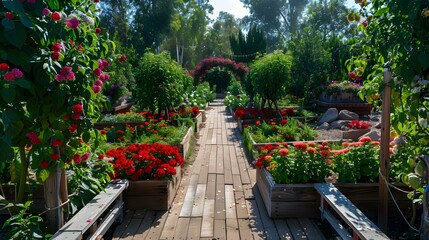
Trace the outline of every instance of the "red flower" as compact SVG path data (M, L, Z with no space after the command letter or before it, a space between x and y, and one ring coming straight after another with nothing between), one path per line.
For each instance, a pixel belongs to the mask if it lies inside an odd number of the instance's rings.
M80 155L76 154L74 156L73 154L73 158L72 156L74 162L77 164L81 162L82 160Z
M84 161L88 160L90 156L90 153L86 153L81 156L81 160Z
M3 72L7 72L9 69L9 65L6 63L0 63L0 70L5 71Z
M282 119L280 123L282 125L283 125L287 124L287 120L286 119Z
M101 28L96 28L95 31L97 34L101 34L102 30Z
M49 167L49 162L47 161L42 161L39 166L41 167L39 168L45 169Z
M82 115L81 117L80 113L75 113L73 114L72 114L71 118L74 120L78 120L82 119Z
M350 78L355 79L356 77L355 73L351 72L349 72L348 75Z
M52 60L56 61L60 59L61 56L59 52L53 52L51 55Z
M106 134L106 131L104 130L100 130L100 133L104 135Z
M72 133L76 132L76 131L78 127L78 125L77 124L73 124L69 126L68 129L70 133Z
M60 139L54 139L53 141L52 139L52 144L50 144L54 147L58 147L62 145L62 140Z
M285 156L289 154L289 152L287 148L281 148L279 151L280 156Z
M82 104L78 103L79 104L76 104L72 106L72 112L75 113L81 113L83 111L83 107Z
M14 17L13 13L9 12L6 12L5 14L5 18L12 20Z
M121 55L120 59L117 61L122 62L124 62L126 59L127 58L126 55Z
M53 160L54 161L59 159L59 154L55 153L53 153L53 155L52 153L50 157L52 161Z
M101 75L102 71L100 68L97 68L93 70L93 74L98 77Z
M98 0L92 0L96 3L98 3L100 1Z
M257 126L261 124L260 120L257 120L255 124L257 125Z
M53 45L52 43L51 50L51 51L56 52L60 52L62 48L62 47L61 43L54 43Z
M14 81L16 79L15 75L11 72L7 72L9 73L4 74L4 76L3 76L6 81Z
M317 152L315 148L314 147L311 147L307 148L307 153L311 154L315 154Z
M51 14L51 19L55 21L55 22L61 19L61 14L59 12L55 12Z
M303 142L297 142L293 143L294 147L302 151L306 151L307 147L307 145Z
M102 154L99 154L98 157L99 160L102 160L106 157Z
M30 140L33 145L41 144L41 140L39 138L38 134L34 132L30 132L25 135L30 139Z
M360 140L359 138L359 142L363 143L368 142L372 142L372 139L370 137L366 136L364 138L363 136Z

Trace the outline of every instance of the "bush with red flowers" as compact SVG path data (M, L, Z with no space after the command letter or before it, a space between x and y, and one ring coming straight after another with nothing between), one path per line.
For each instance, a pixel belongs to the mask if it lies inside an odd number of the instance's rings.
M176 174L175 166L182 166L184 160L179 153L177 147L158 143L152 144L135 144L111 149L106 152L106 156L113 158L112 162L114 166L114 178L119 179L126 179L134 181L142 180L172 179L172 176Z
M347 124L348 127L352 129L366 129L370 127L371 125L371 123L367 121L352 120L352 121Z
M297 112L297 108L287 108L287 107L279 109L279 112L277 112L273 109L269 108L260 109L254 108L249 108L239 107L234 111L234 116L243 120L248 119L254 119L259 118L266 119L270 119L279 117L279 113L282 117L289 117L296 116Z

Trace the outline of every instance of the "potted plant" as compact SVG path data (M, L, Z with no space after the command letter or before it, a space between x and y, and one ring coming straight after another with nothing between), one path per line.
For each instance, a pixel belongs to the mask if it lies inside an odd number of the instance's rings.
M173 200L181 180L181 167L184 162L184 160L179 153L177 147L158 143L151 144L133 144L111 149L106 152L106 157L110 158L110 160L114 167L114 174L113 178L118 179L126 179L130 180L130 184L128 188L124 193L125 201L128 209L168 210Z

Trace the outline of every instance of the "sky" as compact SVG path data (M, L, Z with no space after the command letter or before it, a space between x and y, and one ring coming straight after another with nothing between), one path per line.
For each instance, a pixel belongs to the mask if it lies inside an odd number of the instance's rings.
M237 18L241 18L249 14L248 8L244 8L243 3L240 2L240 0L210 0L210 2L214 9L213 11L213 15L211 17L212 19L216 19L219 14L220 10L221 11L227 12L232 14ZM355 7L357 6L354 1L355 0L347 0L345 4L349 7Z

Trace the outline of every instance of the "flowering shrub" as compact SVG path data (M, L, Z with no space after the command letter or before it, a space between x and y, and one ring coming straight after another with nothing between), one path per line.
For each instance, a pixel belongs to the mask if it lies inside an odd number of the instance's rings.
M108 114L103 116L103 118L99 121L102 122L107 122L111 123L122 122L142 122L146 120L146 117L141 113L129 112L125 112L127 113L121 113L114 115Z
M378 181L379 158L379 142L373 141L369 138L363 138L358 142L344 142L341 146L338 144L329 144L326 142L319 144L312 142L297 142L290 146L285 143L276 146L270 145L266 145L259 149L259 156L253 165L259 169L264 168L270 172L276 182L285 184L292 183L333 182L347 183L368 182L374 182ZM391 148L392 160L395 168L391 169L391 176L395 177L396 171L398 171L398 165L402 165L407 164L408 159L402 157L398 154L394 154Z
M370 127L371 125L371 123L367 121L352 120L352 121L347 124L348 127L352 129L366 129Z
M324 86L323 85L322 90L329 94L345 92L350 93L357 95L360 90L362 89L362 85L358 83L356 83L349 81L332 81L331 83L326 86Z
M182 166L184 160L180 155L176 146L165 145L163 144L155 143L153 144L134 144L122 147L110 149L106 152L106 156L113 158L114 172L114 178L128 179L134 181L140 180L161 179L165 178L172 179L172 176L176 174L175 166Z
M270 119L275 118L279 116L279 114L283 117L291 117L296 115L296 108L283 108L279 109L279 112L279 113L270 108L259 109L253 108L249 108L239 107L235 110L234 115L236 118L245 119L257 119L255 118Z
M198 82L207 74L209 70L215 67L219 67L223 69L228 69L226 70L231 71L238 80L244 80L245 75L249 73L249 68L242 63L236 63L235 61L228 59L221 58L217 58L209 57L211 58L206 58L201 61L195 68L193 72L194 79Z
M193 91L189 94L185 96L184 101L182 104L187 107L194 106L198 106L200 110L201 109L205 109L207 104L207 103L211 102L215 99L216 95L215 92L214 92L210 90L210 86L208 82L203 82L205 83L198 84L195 89L194 91Z
M302 123L297 120L292 118L288 118L279 121L278 123L274 121L263 121L257 120L255 126L249 126L245 127L244 135L250 134L253 139L256 143L281 142L288 141L306 141L313 140L317 136L317 132L307 125Z

